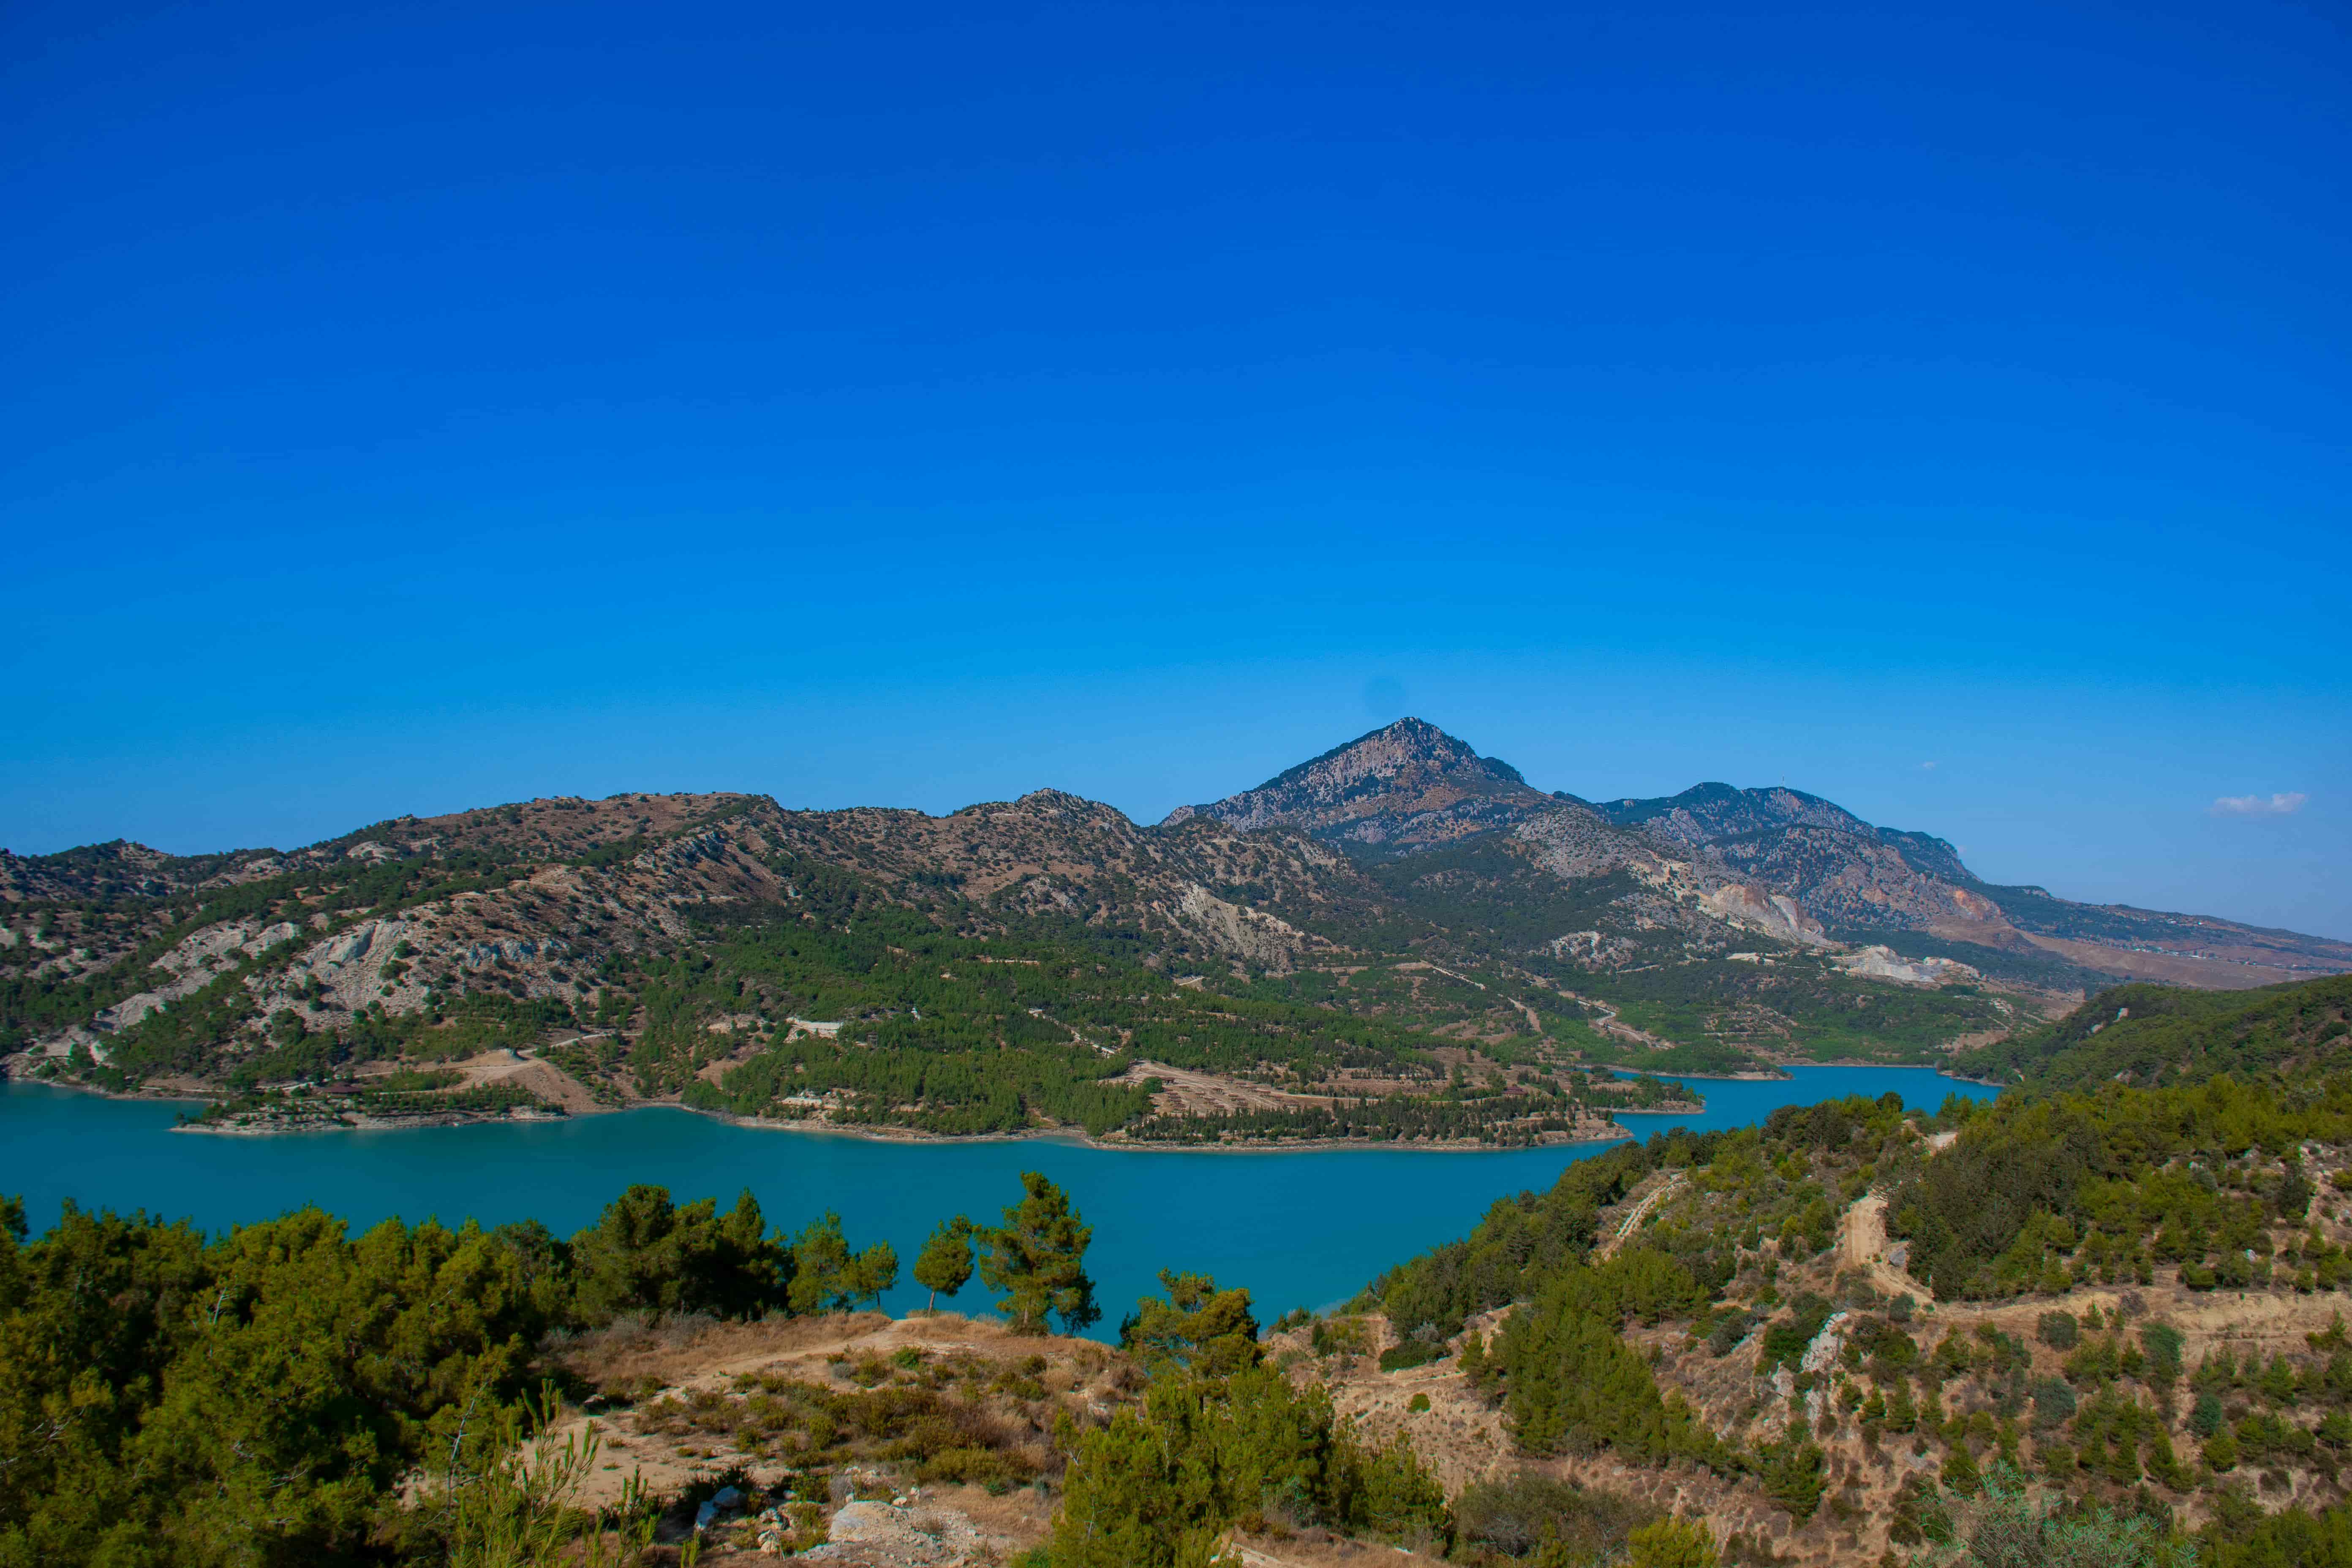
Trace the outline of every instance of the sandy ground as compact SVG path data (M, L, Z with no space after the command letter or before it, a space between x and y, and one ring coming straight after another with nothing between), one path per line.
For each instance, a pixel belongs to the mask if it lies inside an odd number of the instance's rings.
M1328 1099L1297 1095L1233 1078L1172 1067L1162 1063L1139 1060L1114 1082L1132 1086L1156 1077L1163 1086L1153 1100L1154 1111L1167 1115L1220 1115L1249 1110L1328 1108Z
M600 1105L583 1084L551 1062L520 1056L511 1049L500 1047L450 1065L465 1076L460 1089L495 1083L509 1083L525 1089L545 1101L562 1106L571 1114L589 1114L614 1108Z

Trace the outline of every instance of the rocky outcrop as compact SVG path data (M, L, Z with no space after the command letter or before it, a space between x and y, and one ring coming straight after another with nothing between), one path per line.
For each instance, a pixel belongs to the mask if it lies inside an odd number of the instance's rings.
M1791 897L1769 892L1753 884L1727 883L1699 896L1700 908L1719 919L1794 944L1814 946L1830 944L1820 921L1806 913Z
M1935 986L1980 981L1982 972L1966 963L1942 957L1904 958L1886 946L1873 944L1839 957L1835 962L1840 969L1857 976L1904 984Z

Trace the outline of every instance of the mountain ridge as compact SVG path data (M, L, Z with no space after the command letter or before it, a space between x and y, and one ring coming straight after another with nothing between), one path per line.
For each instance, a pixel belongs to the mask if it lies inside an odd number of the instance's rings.
M671 1098L761 1116L787 1110L961 1131L1079 1121L1139 1136L1331 1137L1377 1102L1379 1136L1551 1137L1610 1103L1609 1067L1659 1072L1769 1071L1788 1060L1939 1061L1952 1047L2007 1037L2123 978L2244 986L2352 970L2352 945L2198 917L2084 906L1976 880L1940 838L1877 828L1817 795L1707 784L1676 796L1594 804L1531 787L1518 771L1417 719L1381 728L1239 794L1141 826L1114 807L1052 788L941 815L877 806L803 812L744 793L544 799L369 825L307 847L175 858L121 841L33 858L0 852L0 1054L16 1072L206 1090L360 1073L514 1045L562 1053L587 1100ZM804 1019L834 1020L820 1049Z

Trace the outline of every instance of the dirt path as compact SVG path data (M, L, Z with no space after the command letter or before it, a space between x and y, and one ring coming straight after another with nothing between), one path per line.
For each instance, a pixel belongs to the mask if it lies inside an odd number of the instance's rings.
M1887 1244L1885 1223L1886 1200L1883 1194L1873 1191L1855 1202L1843 1215L1841 1240L1841 1266L1865 1272L1875 1288L1889 1295L1908 1294L1924 1304L1934 1305L1937 1300L1932 1291L1893 1264L1885 1256Z
M1590 1025L1596 1032L1611 1036L1654 1049L1671 1048L1674 1043L1622 1023L1618 1009L1605 1003L1595 1001L1562 988L1558 994L1564 997L1599 1009L1599 1015Z
M1685 1173L1678 1171L1642 1197L1614 1227L1611 1235L1602 1240L1597 1253L1599 1259L1603 1260L1612 1256L1635 1231L1658 1205L1679 1189L1685 1180Z

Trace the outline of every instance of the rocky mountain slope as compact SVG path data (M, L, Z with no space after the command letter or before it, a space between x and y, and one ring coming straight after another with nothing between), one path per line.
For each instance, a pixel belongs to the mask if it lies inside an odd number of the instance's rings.
M0 852L0 1048L16 1071L268 1099L272 1084L334 1084L353 1108L471 1095L475 1110L520 1103L510 1071L464 1065L521 1048L571 1075L570 1104L681 1098L711 1109L991 1132L1059 1122L1124 1136L1529 1139L1566 1135L1620 1100L1603 1070L1757 1071L1790 1059L1926 1060L2032 1026L2075 993L2162 963L2219 984L2352 968L2352 946L2192 917L2091 908L1978 881L1942 840L1874 827L1815 796L1706 784L1668 800L1593 804L1529 787L1517 772L1423 722L1403 720L1245 792L1139 826L1113 808L1050 789L936 817L904 810L788 811L764 796L717 794L546 800L374 825L308 847L177 858L121 842L30 858Z
M1859 942L1894 939L1916 958L1937 954L1939 942L1984 949L1979 959L2023 978L2136 977L2207 987L2252 986L2352 968L2352 944L2208 917L2073 903L2037 887L1989 885L1968 868L1951 843L1929 834L1873 826L1830 802L1797 790L1703 784L1673 797L1590 801L1529 787L1518 771L1417 720L1402 720L1241 794L1171 813L1170 823L1207 816L1249 830L1280 825L1344 847L1357 857L1412 854L1486 838L1518 840L1566 879L1631 870L1645 883L1719 896L1710 914L1763 924L1774 935L1800 941L1806 931Z

